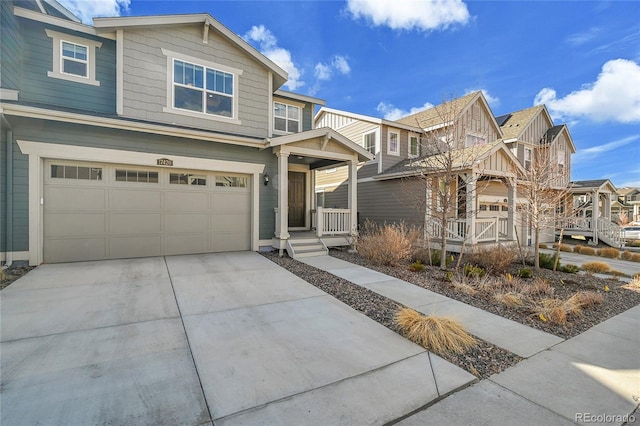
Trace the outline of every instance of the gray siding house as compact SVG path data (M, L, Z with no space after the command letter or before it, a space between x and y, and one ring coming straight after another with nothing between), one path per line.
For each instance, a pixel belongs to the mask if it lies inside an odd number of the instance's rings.
M355 229L356 193L355 164L372 159L371 153L331 128L313 128L313 109L325 101L281 90L288 74L208 14L107 18L95 19L93 26L85 25L55 1L1 1L0 156L0 258L7 263L27 260L30 264L272 248L294 252L296 232L312 231L319 245L347 244ZM348 182L351 203L343 210L317 212L313 185L316 169L345 165L352 169Z

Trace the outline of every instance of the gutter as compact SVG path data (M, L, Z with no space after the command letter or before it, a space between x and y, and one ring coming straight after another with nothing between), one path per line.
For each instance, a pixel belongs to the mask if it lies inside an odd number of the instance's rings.
M6 160L6 198L7 196L6 206L5 253L5 263L2 267L3 270L11 267L13 260L13 253L12 249L13 245L13 166L13 132L9 123L3 114L2 116L2 122L7 126L6 135L7 139Z

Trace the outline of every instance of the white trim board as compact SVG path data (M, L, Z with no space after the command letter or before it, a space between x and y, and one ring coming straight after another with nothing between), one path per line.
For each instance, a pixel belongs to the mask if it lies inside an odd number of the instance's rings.
M248 174L252 176L252 194L251 248L256 252L259 248L259 195L260 175L264 171L265 165L261 164L160 154L156 153L147 153L98 148L45 143L32 141L18 140L17 143L22 153L29 156L29 193L28 197L29 213L29 251L28 259L30 265L39 265L43 260L43 213L42 204L44 176L44 159L53 159L107 163L128 164L142 166L160 167L156 164L158 158L170 158L173 162L175 169L190 169Z

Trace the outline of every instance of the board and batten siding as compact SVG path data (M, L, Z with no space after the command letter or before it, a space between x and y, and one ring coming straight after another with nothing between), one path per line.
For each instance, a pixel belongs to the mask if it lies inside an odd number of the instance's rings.
M127 117L198 128L232 133L246 136L267 137L272 123L269 122L269 110L274 107L269 104L269 73L265 66L259 63L245 52L220 35L216 30L210 29L207 45L202 41L203 29L202 24L169 27L165 26L154 28L126 28L123 37L124 96L123 103L123 115ZM213 63L242 70L242 75L234 75L238 82L238 93L234 95L238 103L238 119L242 124L203 113L197 117L164 112L163 108L173 108L167 104L167 82L171 80L172 70L167 69L167 57L163 53L162 49L190 56L209 63Z
M62 144L129 151L156 153L160 156L169 158L173 155L261 164L265 165L264 173L268 173L272 178L272 182L277 181L277 158L268 150L260 150L256 148L164 136L62 123L54 123L37 120L13 119L14 139L57 144ZM14 250L27 250L28 242L28 203L28 156L21 154L19 147L14 145L14 208L16 219L19 215L24 218L24 227L16 230L15 240L25 241ZM259 190L260 216L259 239L269 239L273 236L275 225L274 208L277 204L277 192L271 182L266 186L261 184ZM14 219L14 224L23 223Z
M17 19L13 14L13 6L12 2L6 1L0 1L0 55L2 59L0 62L0 87L15 90L19 90L21 85L23 44L21 31Z
M491 112L486 109L484 104L479 99L462 111L458 120L458 135L460 135L459 148L464 148L467 134L472 134L485 137L487 144L496 141L499 137L499 131L495 123Z
M527 142L534 144L538 144L549 128L550 129L554 124L550 122L546 115L542 113L538 113L536 117L532 120L524 131L520 134L519 140Z
M316 123L316 128L328 127L338 131L343 134L342 129L344 127L351 124L356 120L350 117L345 116L341 114L337 114L330 112L324 112L321 116Z
M116 72L115 45L114 41L66 30L62 28L31 21L19 18L22 28L23 45L22 68L23 75L20 90L20 101L29 102L97 113L115 114ZM90 85L48 76L48 72L53 71L53 39L47 36L45 28L61 33L67 33L74 37L83 38L102 43L101 47L95 49L96 61L96 80L100 82L99 86Z

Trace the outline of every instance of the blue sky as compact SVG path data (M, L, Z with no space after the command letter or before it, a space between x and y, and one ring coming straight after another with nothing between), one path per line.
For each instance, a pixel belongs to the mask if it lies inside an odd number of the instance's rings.
M161 1L137 0L58 0L88 23L96 16L127 16L207 12L288 71L290 78L284 89L325 99L328 107L392 119L476 90L483 90L496 116L542 103L546 104L556 124L567 123L577 148L572 161L572 180L609 178L617 187L640 186L640 1L475 1L443 0L433 2L413 0L309 1Z

